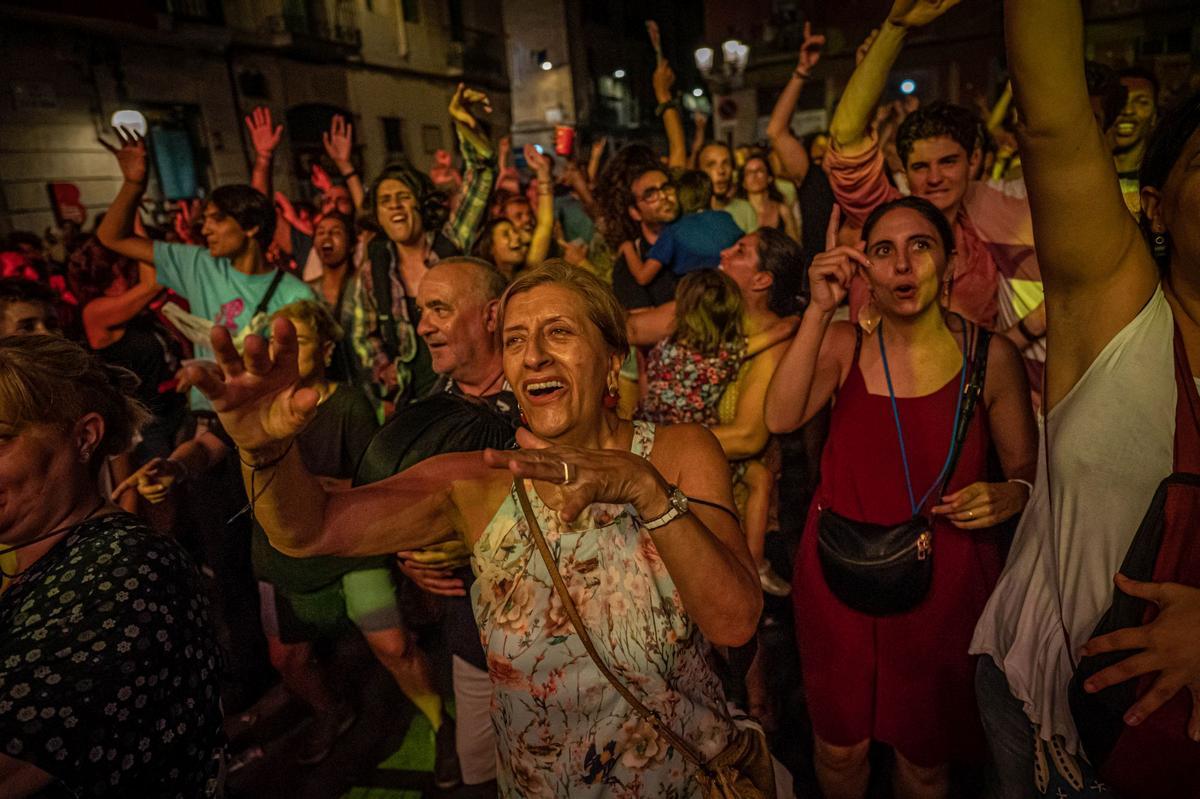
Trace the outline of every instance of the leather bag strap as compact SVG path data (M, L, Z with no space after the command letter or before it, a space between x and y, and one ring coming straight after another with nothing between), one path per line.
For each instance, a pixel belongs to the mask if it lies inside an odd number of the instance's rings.
M549 572L554 588L573 627L587 653L604 677L635 711L651 724L689 761L705 773L709 773L705 760L693 746L672 730L651 710L642 703L616 676L606 664L596 649L572 599L534 514L523 481L519 478L514 481L514 488L536 547Z

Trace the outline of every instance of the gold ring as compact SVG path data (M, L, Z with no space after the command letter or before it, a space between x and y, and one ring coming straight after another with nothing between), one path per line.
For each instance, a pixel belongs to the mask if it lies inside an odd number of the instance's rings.
M967 510L968 518L972 520L975 518L974 514L972 510Z
M571 483L574 481L576 474L576 470L574 465L562 460L563 474L562 484L566 485Z

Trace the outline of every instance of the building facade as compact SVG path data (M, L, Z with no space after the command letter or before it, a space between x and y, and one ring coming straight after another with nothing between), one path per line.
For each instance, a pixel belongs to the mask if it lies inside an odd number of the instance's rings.
M506 131L511 121L503 23L499 5L487 0L146 0L116 4L87 4L63 0L0 4L0 234L23 229L40 233L56 221L55 207L74 194L87 214L87 225L109 204L121 182L116 163L96 138L113 139L109 120L117 109L138 109L148 121L153 170L148 196L160 211L168 201L199 195L222 183L247 182L253 153L243 120L257 105L267 106L285 131L274 161L274 185L293 198L310 196L309 166L324 154L320 138L334 113L346 115L355 125L356 158L368 179L390 161L405 157L426 170L438 149L454 151L455 141L447 106L460 80L490 93L493 128Z

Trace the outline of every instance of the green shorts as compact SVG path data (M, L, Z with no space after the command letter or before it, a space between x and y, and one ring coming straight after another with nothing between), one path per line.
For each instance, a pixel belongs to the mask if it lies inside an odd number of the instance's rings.
M403 625L397 602L396 587L389 568L373 568L349 572L329 585L314 592L298 593L286 592L267 582L259 582L260 614L264 633L287 643L309 642L347 632L351 623L364 633L393 629Z

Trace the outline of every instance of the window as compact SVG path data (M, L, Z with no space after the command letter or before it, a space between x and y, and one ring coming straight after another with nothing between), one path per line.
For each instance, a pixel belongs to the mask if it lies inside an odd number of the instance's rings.
M403 21L413 23L419 23L420 19L419 10L419 0L401 0Z
M384 136L385 148L389 158L405 154L404 137L404 119L397 117L381 117Z

